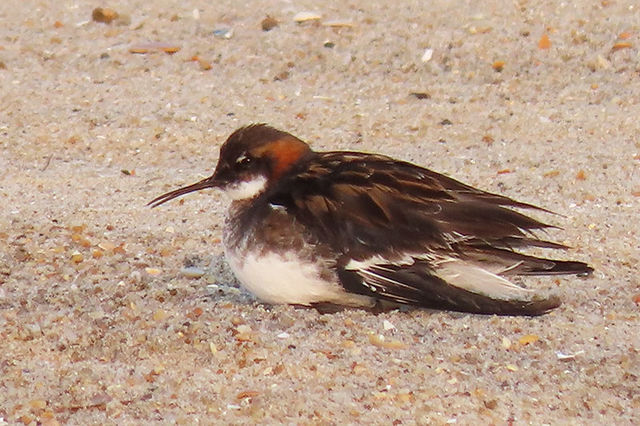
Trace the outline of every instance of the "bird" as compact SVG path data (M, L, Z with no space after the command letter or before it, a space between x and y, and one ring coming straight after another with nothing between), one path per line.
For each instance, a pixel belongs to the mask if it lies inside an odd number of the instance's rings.
M553 226L526 215L521 210L553 213L544 208L478 189L426 168L379 154L350 151L318 152L294 135L261 122L236 129L221 146L217 164L212 175L195 183L163 194L149 202L147 206L156 207L179 196L209 188L218 188L231 200L224 221L222 241L226 260L242 286L264 303L299 305L324 309L391 309L405 306L480 314L536 316L549 312L562 304L558 296L541 294L523 285L520 277L543 275L589 275L594 269L585 262L537 257L522 251L529 248L562 250L570 247L543 238Z

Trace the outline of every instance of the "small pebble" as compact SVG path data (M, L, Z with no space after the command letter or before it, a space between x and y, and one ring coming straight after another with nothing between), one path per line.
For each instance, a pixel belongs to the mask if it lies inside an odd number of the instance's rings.
M519 344L524 346L535 342L539 340L539 336L531 334L530 334L522 336L519 340L518 339Z
M257 391L247 390L249 391L243 391L237 394L236 397L238 399L251 398L259 395L260 393Z
M272 17L268 15L262 20L261 25L262 30L266 32L269 31L278 26L278 21Z
M432 58L434 52L433 49L429 48L426 48L421 58L421 61L424 63L429 62Z
M215 37L224 39L228 39L232 38L233 34L233 29L229 28L221 28L213 31L214 38Z
M551 46L551 42L547 34L546 33L542 35L538 43L538 48L542 50L546 50L550 48Z
M145 272L150 275L155 276L160 275L162 271L161 270L157 268L147 267L146 269L145 267Z
M165 319L169 316L167 312L165 310L159 309L155 311L152 317L154 321L161 321Z
M584 354L584 351L581 350L573 354L566 354L560 351L556 351L556 355L558 360L563 361L569 361L574 359L579 355Z
M238 333L251 333L251 327L245 324L242 324L238 325L236 331L237 329Z
M108 8L103 8L97 7L92 12L92 17L93 21L103 23L109 24L119 17L119 14L115 10Z
M103 250L107 251L111 251L115 249L116 248L115 244L111 243L107 241L104 241L100 243L97 246Z
M503 61L496 61L492 64L492 68L497 72L502 72L504 68L505 62Z
M410 95L420 100L425 99L430 99L431 97L432 96L428 93L424 92L411 92Z
M29 406L33 409L42 409L46 408L47 404L48 403L44 400L40 399L36 400L33 400L29 401Z
M188 278L200 278L205 275L205 270L201 268L193 266L191 267L185 267L181 269L180 273L184 276Z
M510 349L512 345L512 343L510 339L506 337L503 337L502 340L502 347L505 349Z
M373 333L369 333L369 342L373 345L377 347L388 349L404 349L408 346L398 340L394 340L386 341L384 336Z
M243 342L254 341L255 337L251 329L248 325L244 324L240 325L236 328L237 335L236 333L235 337L237 341Z
M288 79L290 75L290 72L286 70L282 71L275 76L274 77L273 81L283 81Z
M140 54L144 54L156 52L163 52L169 54L173 54L177 52L181 49L181 46L172 43L160 42L152 42L148 43L144 43L131 45L129 49L129 53Z
M71 260L75 263L77 264L83 262L84 258L82 254L80 252L76 251L74 251L71 256Z
M300 23L308 21L318 20L322 18L323 17L319 14L315 12L303 11L304 12L299 12L294 15L293 20L296 22Z
M633 45L629 42L619 42L615 44L614 45L611 50L615 52L616 51L624 49L631 48L632 46Z

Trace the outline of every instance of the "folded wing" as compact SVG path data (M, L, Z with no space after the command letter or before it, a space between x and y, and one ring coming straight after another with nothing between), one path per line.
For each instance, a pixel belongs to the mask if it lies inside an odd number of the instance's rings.
M509 281L507 277L518 275L584 274L593 271L586 263L540 258L521 253L517 250L532 247L564 249L564 245L540 238L539 234L552 226L518 212L512 208L546 210L502 196L479 190L427 169L378 155L342 153L320 153L305 170L295 170L285 191L271 194L271 203L281 205L307 226L316 228L320 241L343 255L337 267L342 283L351 291L399 302L444 309L488 313L517 314L540 314L559 305L558 298L544 298Z

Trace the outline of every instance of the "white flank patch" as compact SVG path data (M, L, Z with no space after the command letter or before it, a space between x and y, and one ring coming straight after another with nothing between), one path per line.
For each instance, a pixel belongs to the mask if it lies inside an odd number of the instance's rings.
M322 280L319 275L316 265L309 263L302 263L292 251L284 254L268 253L260 256L250 253L244 256L225 250L227 260L231 268L244 287L262 301L274 304L292 304L309 305L313 303L325 302L355 306L368 306L372 304L369 297L347 293L339 284Z
M249 199L253 198L259 194L265 189L267 181L266 176L257 176L248 181L245 181L227 186L224 191L227 196L233 201Z
M344 268L356 271L366 280L363 284L367 285L366 276L388 281L396 286L404 284L395 280L381 276L374 271L369 270L374 266L379 267L383 265L410 266L417 260L424 260L429 261L433 269L433 273L450 285L478 294L496 299L507 300L517 300L528 299L534 294L533 290L520 287L486 269L452 257L446 258L438 257L424 253L412 255L406 254L396 259L388 259L377 255L361 261L351 259Z
M428 255L422 254L414 256L407 254L402 257L390 259L377 255L361 261L352 259L345 265L345 269L350 270L366 270L372 266L389 265L411 265L415 263L415 259L429 259Z
M531 297L534 291L529 289L523 288L514 284L509 281L482 268L455 258L451 258L440 261L436 264L436 275L451 285L461 288L474 293L484 295L494 299L509 300L520 300Z

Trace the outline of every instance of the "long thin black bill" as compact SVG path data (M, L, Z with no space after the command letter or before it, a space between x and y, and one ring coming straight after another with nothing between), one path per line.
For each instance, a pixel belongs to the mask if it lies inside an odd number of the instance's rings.
M171 191L164 194L150 201L147 205L152 207L150 208L154 208L170 200L188 193L200 190L217 186L214 180L210 177L209 177L196 183Z

